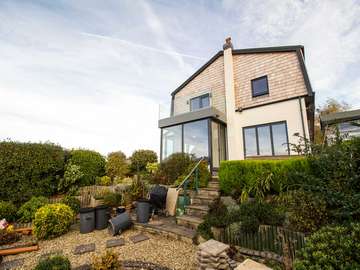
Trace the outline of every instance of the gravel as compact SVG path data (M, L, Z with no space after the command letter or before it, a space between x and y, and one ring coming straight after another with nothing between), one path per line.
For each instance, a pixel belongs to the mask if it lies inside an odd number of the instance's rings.
M113 237L108 234L107 230L96 231L86 234L80 234L78 230L72 230L66 234L57 238L51 240L39 241L39 251L9 256L4 257L4 261L6 261L23 258L24 262L23 266L18 269L32 269L37 263L40 257L46 254L57 253L61 253L69 258L73 267L91 263L94 255L102 254L106 252L106 240L115 239L125 238L125 245L112 248L111 249L119 254L119 260L130 261L140 261L152 263L173 269L195 269L196 265L195 260L196 246L182 241L171 239L159 235L145 234L151 239L133 244L129 238L140 233L134 229L130 229L117 236ZM96 251L79 255L73 255L74 248L81 244L89 244L96 243Z

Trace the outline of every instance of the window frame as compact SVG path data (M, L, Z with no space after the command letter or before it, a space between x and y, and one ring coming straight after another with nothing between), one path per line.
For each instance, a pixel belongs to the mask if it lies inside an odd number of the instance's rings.
M266 75L259 77L251 80L252 97L254 98L257 97L267 95L269 94L269 91L268 76ZM266 79L266 81L267 91L263 93L257 94L254 93L254 82L259 80L263 80L261 79Z
M257 125L247 126L242 128L243 140L244 158L246 159L247 158L266 157L269 155L260 155L259 142L258 131L258 127L269 126L270 133L270 137L272 153L270 156L274 157L281 156L290 156L290 151L289 140L287 123L286 119L282 121L272 122ZM285 125L286 140L287 148L287 154L283 154L279 155L280 154L275 154L274 145L273 130L272 125L283 124ZM246 152L246 144L245 131L246 129L250 129L252 128L256 129L255 130L256 142L256 155L247 155Z
M205 93L207 94L203 94L199 96L194 97L189 100L190 110L190 112L200 110L204 108L206 108L210 107L210 97L210 93ZM195 99L199 99L199 107L201 107L197 109L193 109L192 106L192 100L194 100ZM207 107L203 107L203 103L202 100L204 97L208 97L209 103L209 105Z

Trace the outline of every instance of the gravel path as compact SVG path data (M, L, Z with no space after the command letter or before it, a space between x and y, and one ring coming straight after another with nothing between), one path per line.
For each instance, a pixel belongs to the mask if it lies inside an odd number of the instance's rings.
M113 237L108 234L107 230L97 231L86 234L80 234L78 230L73 230L62 236L52 240L40 241L39 244L40 249L38 251L10 256L5 256L4 261L7 261L22 258L26 259L21 269L32 269L37 263L41 255L53 252L60 252L69 258L73 267L81 265L85 263L91 263L93 257L106 251L105 245L107 240L117 238L125 238L125 246L116 247L111 249L119 254L119 260L130 260L145 261L154 263L174 269L195 269L195 258L196 246L180 241L166 238L158 235L146 234L151 239L134 244L128 238L139 233L136 229L131 229L124 232L119 236ZM73 251L75 247L81 244L88 244L91 243L96 243L96 253L93 252L80 255L74 255Z

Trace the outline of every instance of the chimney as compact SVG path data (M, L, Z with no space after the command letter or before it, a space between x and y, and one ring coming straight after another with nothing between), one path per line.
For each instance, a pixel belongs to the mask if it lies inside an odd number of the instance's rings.
M233 45L231 41L231 37L229 37L225 39L225 44L223 46L223 50L229 49L229 48L233 49Z

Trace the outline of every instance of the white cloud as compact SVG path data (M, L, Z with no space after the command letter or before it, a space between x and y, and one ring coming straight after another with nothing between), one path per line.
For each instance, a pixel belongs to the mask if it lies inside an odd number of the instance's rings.
M208 59L220 49L225 36L232 36L236 48L301 44L305 45L307 66L318 104L331 97L346 101L355 107L360 105L360 82L359 78L360 64L360 4L357 0L299 1L294 0L246 1L225 0L221 2L203 1L123 1L109 0L105 4L97 1L83 0L76 1L66 0L61 2L36 0L30 1L2 0L0 4L0 111L1 139L8 137L20 140L43 141L48 140L60 143L67 147L86 147L100 151L105 154L110 151L122 150L129 154L135 149L146 147L159 151L159 132L157 125L158 103L170 102L170 93Z

